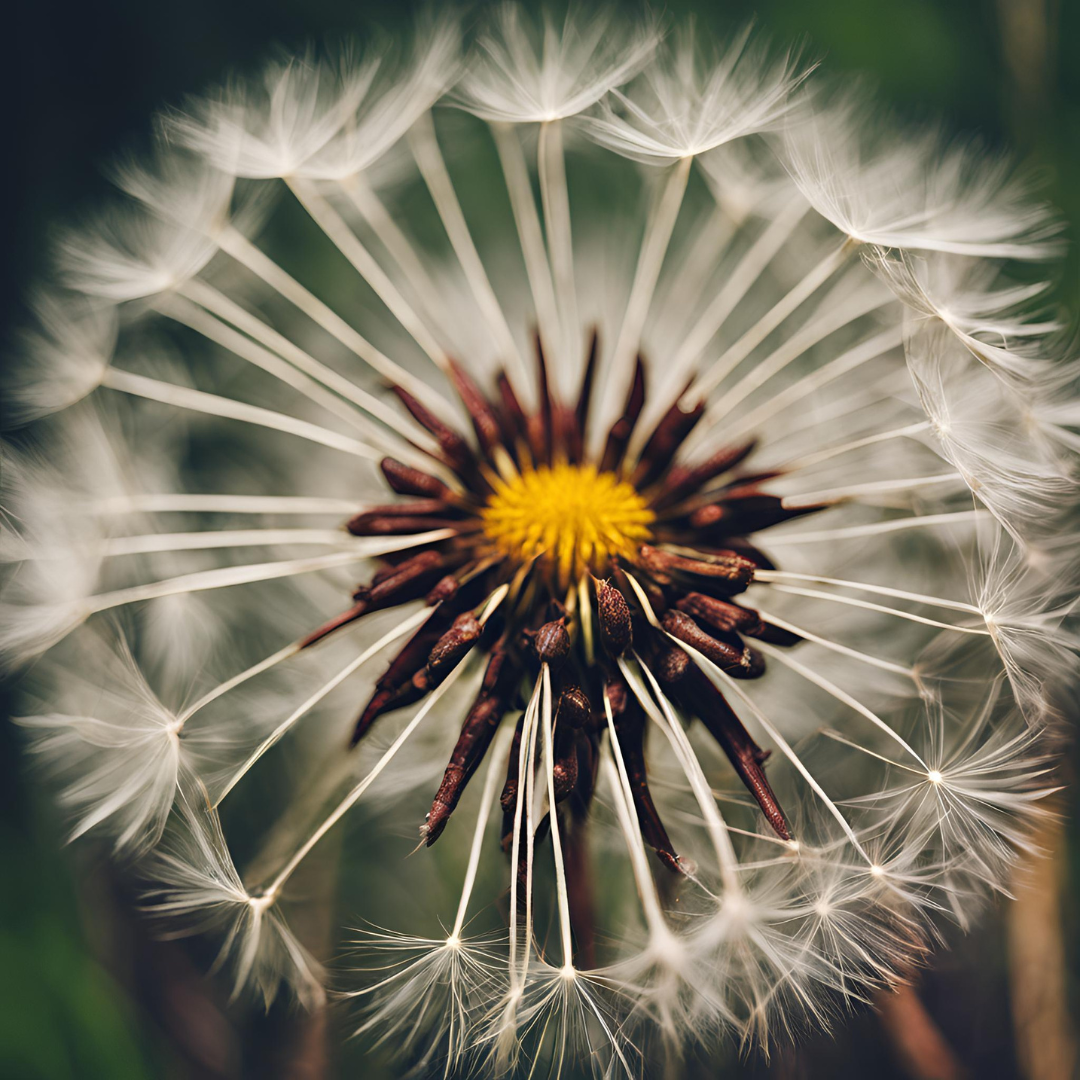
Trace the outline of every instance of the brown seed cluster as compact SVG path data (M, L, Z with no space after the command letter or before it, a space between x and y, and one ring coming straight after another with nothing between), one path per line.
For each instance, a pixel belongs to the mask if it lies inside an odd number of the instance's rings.
M650 792L646 761L647 713L619 672L619 658L634 658L648 667L686 716L697 718L716 741L777 835L789 840L789 827L764 770L768 752L759 747L722 694L690 654L701 654L733 679L759 679L766 664L749 640L790 647L800 640L736 601L753 580L756 569L773 566L747 537L812 509L785 510L778 498L761 489L774 474L739 474L755 443L721 449L701 462L677 462L679 450L704 413L702 403L685 410L676 399L629 459L646 397L646 368L639 357L622 413L607 433L596 468L630 482L655 516L651 544L634 544L632 558L617 557L560 596L536 560L492 549L480 518L507 462L522 470L563 463L586 465L584 449L597 356L594 334L576 403L565 405L551 392L543 353L537 345L538 409L526 414L508 376L500 374L490 399L456 363L450 379L471 420L475 442L447 425L399 386L393 389L408 412L435 437L438 461L460 478L460 493L434 475L386 458L382 472L400 501L367 509L346 524L356 536L415 535L443 529L449 536L385 558L383 567L353 595L353 606L307 637L307 645L373 611L423 599L431 614L390 662L358 716L353 742L361 740L379 716L425 697L475 648L488 655L483 681L464 721L421 833L429 846L440 837L506 714L520 710L545 665L551 675L555 706L552 770L556 805L549 810L567 818L568 876L582 860L583 837L607 726L605 699L610 707L643 836L669 870L684 870ZM507 763L502 796L504 848L510 850L521 779L518 775L523 717L519 717ZM570 882L575 931L581 944L592 940L588 895L583 882ZM509 586L505 600L484 626L476 616L481 604L501 585ZM536 829L539 841L549 827L545 819ZM596 639L582 631L587 617Z

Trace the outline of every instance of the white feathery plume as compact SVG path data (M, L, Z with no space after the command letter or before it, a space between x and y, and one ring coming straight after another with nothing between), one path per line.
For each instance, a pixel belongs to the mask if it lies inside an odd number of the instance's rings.
M16 720L31 732L31 749L61 784L60 803L75 820L69 839L75 839L94 829L110 837L115 853L126 855L145 853L159 841L175 797L179 778L186 765L179 737L182 721L156 697L122 639L115 650L94 636L81 640L77 658L93 674L83 686L72 686L64 704L79 711L20 717Z
M610 99L601 100L597 114L583 117L580 125L587 135L601 145L644 164L663 164L701 155L735 139L774 128L792 110L792 94L807 74L793 55L773 61L762 44L752 41L749 27L721 55L714 57L702 53L701 44L690 29L679 34L673 44L660 51L654 64L650 65L626 91L614 91Z
M454 92L453 100L484 120L516 124L546 123L576 116L595 104L609 91L628 82L648 62L659 40L655 26L647 20L636 24L614 10L601 8L587 15L571 8L560 27L549 12L544 14L538 27L520 4L499 4L475 42L473 57Z
M112 360L118 333L116 310L110 303L89 303L80 297L41 291L33 298L32 304L37 320L35 328L25 333L22 344L25 362L12 368L6 389L5 419L12 425L22 425L74 404L97 388Z
M249 892L235 866L216 811L198 802L198 788L192 793L184 793L177 802L170 829L143 869L151 883L145 892L146 910L171 938L212 932L222 941L213 970L231 969L233 1001L252 988L267 1010L286 986L309 1010L326 1002L321 968L295 938L275 906L275 896Z

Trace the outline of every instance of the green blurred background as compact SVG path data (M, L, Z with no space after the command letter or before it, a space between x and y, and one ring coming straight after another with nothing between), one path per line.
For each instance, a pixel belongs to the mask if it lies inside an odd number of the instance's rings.
M16 731L0 725L0 1076L5 1080L74 1080L256 1076L393 1076L393 1070L363 1058L359 1045L339 1051L327 1072L310 1071L318 1056L295 1048L322 1035L277 1012L235 1031L236 1019L200 989L198 963L181 949L149 942L113 877L85 851L61 849L61 824L21 762ZM257 60L269 46L407 24L413 4L388 0L109 0L32 0L9 12L2 76L8 83L3 121L6 241L0 253L4 283L0 298L6 325L19 325L26 289L45 265L45 243L53 226L105 194L100 164L129 142L144 137L154 110ZM670 0L663 8L673 19L694 13L703 31L723 31L753 16L779 40L805 38L833 72L866 72L902 113L917 118L943 117L949 127L1009 147L1046 172L1047 194L1069 217L1073 239L1080 223L1080 3L1072 0L734 0L721 4ZM918 984L921 998L972 1078L1050 1080L1053 1074L1024 1074L1010 1016L1010 987L1004 942L1007 911L1000 905L973 935L954 939ZM871 1076L883 1080L914 1075L869 1013L839 1031L763 1060L689 1061L681 1075L769 1077L784 1080ZM1069 985L1080 971L1074 948L1080 880L1071 805L1064 805L1067 851L1058 857ZM1061 286L1062 300L1080 311L1080 261L1073 246ZM1051 985L1050 1013L1063 994ZM1066 1013L1077 1014L1066 987Z

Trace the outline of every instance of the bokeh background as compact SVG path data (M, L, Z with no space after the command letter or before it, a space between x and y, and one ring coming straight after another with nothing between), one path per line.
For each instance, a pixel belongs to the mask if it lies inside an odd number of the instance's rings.
M120 884L91 850L62 849L62 825L21 759L17 730L0 725L0 1076L7 1080L142 1080L232 1077L392 1077L395 1071L348 1043L324 1067L316 1048L326 1033L283 1012L241 1021L204 990L196 957L181 948L149 941ZM45 266L49 231L106 193L100 166L111 154L145 137L154 110L258 60L271 46L407 24L414 4L398 0L26 0L4 17L0 184L7 185L0 262L4 350L21 319L26 289ZM832 71L865 73L904 116L943 120L947 128L1013 149L1045 174L1046 195L1067 214L1073 244L1060 288L1062 301L1080 312L1080 0L669 0L662 8L675 20L693 13L702 31L721 33L753 17L779 40L805 38ZM972 936L954 937L916 987L926 1012L910 1012L910 1000L890 1003L884 1020L869 1009L842 1029L772 1056L689 1061L676 1075L816 1080L850 1078L945 1080L961 1070L976 1080L1069 1080L1068 1043L1080 1017L1080 853L1073 800L1061 801L1062 828L1019 907L1000 903ZM929 1019L948 1043L956 1060L912 1062L904 1056L905 1037L934 1041L921 1026ZM1026 978L1017 976L1019 949L1029 946L1063 958L1063 975L1038 959ZM1076 773L1076 752L1062 751L1066 777ZM1032 1017L1017 1037L1016 1013Z

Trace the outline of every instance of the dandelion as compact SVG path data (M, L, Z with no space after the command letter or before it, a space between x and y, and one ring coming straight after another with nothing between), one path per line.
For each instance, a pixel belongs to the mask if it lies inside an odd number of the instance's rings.
M419 23L413 44L290 56L162 117L155 155L114 168L123 198L61 239L22 366L8 387L21 447L6 478L5 590L0 647L13 665L31 660L25 727L80 835L100 836L148 882L147 906L168 933L215 936L234 996L325 1006L326 968L289 914L315 901L297 876L332 833L345 848L337 906L361 926L344 996L360 1009L356 1033L425 1072L585 1067L607 1076L717 1040L765 1044L836 1016L920 963L948 919L967 925L978 898L1004 887L1051 790L1046 730L1061 718L1077 667L1075 528L1080 405L1046 289L1010 277L1015 262L1054 259L1058 222L1004 161L933 132L907 131L817 87L809 64L746 33L724 46L604 14L540 20L509 4L494 10L471 38L454 18ZM248 805L262 831L239 842L221 808Z

